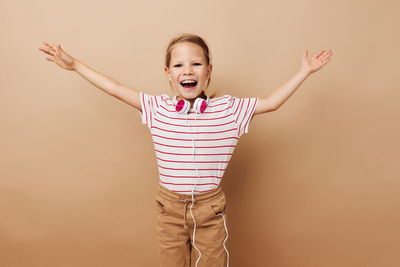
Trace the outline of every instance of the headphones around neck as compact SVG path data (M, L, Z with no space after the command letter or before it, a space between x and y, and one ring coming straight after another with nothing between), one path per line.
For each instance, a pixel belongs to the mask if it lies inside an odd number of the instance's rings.
M180 114L186 114L189 112L190 108L190 102L184 99L182 99L178 101L176 99L177 96L175 96L174 95L173 102L175 106L175 110ZM206 96L206 99L200 98L202 97L196 98L196 99L193 105L193 110L197 113L199 114L204 112L209 103L210 100L208 96Z

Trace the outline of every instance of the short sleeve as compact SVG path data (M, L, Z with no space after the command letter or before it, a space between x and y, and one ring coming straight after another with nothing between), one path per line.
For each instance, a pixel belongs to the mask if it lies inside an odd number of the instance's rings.
M141 109L140 114L141 112L141 120L142 124L144 124L151 128L153 120L156 115L156 112L159 106L160 98L160 96L151 95L141 92L140 93L140 97Z
M254 113L256 107L259 99L255 97L256 98L242 98L232 97L230 100L230 108L233 115L235 119L235 124L237 125L238 129L238 137L242 136L245 132L247 135L250 122L252 120Z

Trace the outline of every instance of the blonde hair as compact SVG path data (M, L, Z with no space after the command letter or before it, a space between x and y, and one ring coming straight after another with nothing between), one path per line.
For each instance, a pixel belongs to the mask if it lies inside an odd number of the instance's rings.
M197 35L189 33L183 33L173 38L169 43L166 50L165 62L165 66L169 69L170 65L172 51L178 43L188 42L193 43L198 45L202 48L203 52L206 61L207 67L211 62L211 54L209 50L208 46L204 39ZM211 74L208 80L206 89L208 88L211 78ZM215 95L214 93L213 96Z

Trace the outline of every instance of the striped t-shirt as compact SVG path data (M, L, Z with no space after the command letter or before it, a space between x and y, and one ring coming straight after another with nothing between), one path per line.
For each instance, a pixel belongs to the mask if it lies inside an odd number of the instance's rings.
M195 186L194 194L205 193L218 187L240 136L247 132L259 98L241 98L225 95L211 99L204 113L196 114L192 109L186 114L179 114L175 109L172 98L165 94L159 95L149 95L140 91L140 97L142 110L141 115L142 123L148 126L151 132L157 159L160 184L172 191L183 194L191 194L194 184ZM195 154L193 163L193 140L195 145Z

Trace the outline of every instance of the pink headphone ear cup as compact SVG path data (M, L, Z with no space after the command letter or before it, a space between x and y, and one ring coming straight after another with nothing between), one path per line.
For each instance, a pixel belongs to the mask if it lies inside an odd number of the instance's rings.
M176 111L180 114L187 114L190 108L190 103L187 101L183 99L182 99L178 101L175 107Z
M205 100L202 98L197 98L194 103L194 109L196 113L203 113L205 110L207 106L206 100Z
M201 103L200 108L200 112L203 113L204 113L205 109L206 109L207 105L206 101L203 99L203 101Z

